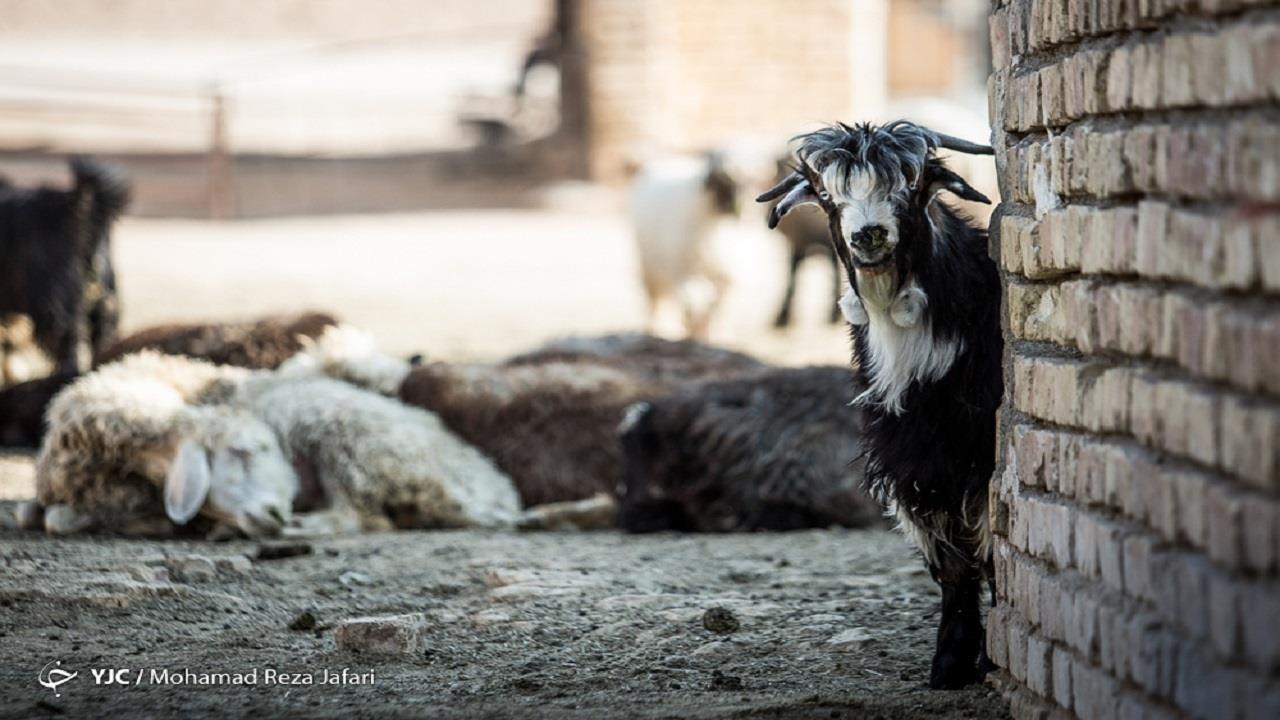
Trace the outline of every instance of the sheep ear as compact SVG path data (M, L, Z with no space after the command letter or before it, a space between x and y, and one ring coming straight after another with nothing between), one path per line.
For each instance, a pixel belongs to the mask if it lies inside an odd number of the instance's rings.
M926 170L926 174L929 181L926 191L926 196L930 201L939 192L945 190L950 192L963 199L991 205L990 199L972 187L960 176L944 166L937 165Z
M204 448L190 440L184 440L180 445L166 477L164 491L166 513L170 520L179 525L184 525L196 515L206 500L211 487L211 475L208 456Z

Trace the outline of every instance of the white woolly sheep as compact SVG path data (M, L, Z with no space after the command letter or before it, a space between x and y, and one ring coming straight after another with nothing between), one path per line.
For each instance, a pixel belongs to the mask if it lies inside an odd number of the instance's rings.
M319 533L402 527L498 526L513 523L520 506L514 486L486 457L451 434L436 416L342 382L302 372L250 371L146 352L126 358L79 379L56 397L49 410L50 429L37 461L38 502L56 512L46 515L46 529L52 532L100 527L126 533L166 532L157 498L163 490L164 517L180 526L199 515L252 536L274 535L288 528ZM294 511L324 510L294 517Z

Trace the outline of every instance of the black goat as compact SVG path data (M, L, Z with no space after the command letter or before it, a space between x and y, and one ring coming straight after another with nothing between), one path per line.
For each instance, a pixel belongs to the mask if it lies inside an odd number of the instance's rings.
M815 208L804 208L780 221L777 230L788 240L789 262L786 287L780 308L774 322L775 327L782 328L790 325L792 307L798 271L804 260L812 256L820 256L829 262L832 272L832 303L829 310L829 321L834 323L840 319L839 302L843 282L841 266L831 247L826 218L820 210ZM779 161L780 179L791 172L789 162Z
M851 320L857 372L869 388L860 396L868 418L862 432L867 449L867 479L871 490L889 506L919 548L942 591L942 613L929 684L936 688L956 688L977 680L989 664L984 651L979 588L991 577L987 495L995 457L995 414L1002 395L1000 308L1001 289L997 270L987 251L986 233L934 196L943 189L969 200L990 202L934 156L939 148L990 155L991 148L942 135L908 122L898 121L882 126L840 124L799 137L796 171L757 200L781 198L770 214L770 226L798 204L815 203L826 212L832 244L847 272L853 293L841 302Z
M116 283L111 261L110 232L112 223L124 211L129 199L129 183L119 171L97 161L81 157L70 160L74 186L68 191L51 188L17 188L6 182L0 183L0 298L0 315L21 314L31 317L36 344L54 360L58 373L84 370L90 356L115 335L119 317Z
M862 462L850 463L850 459L861 455L860 412L847 403L853 386L847 368L813 367L759 371L736 378L687 387L669 396L631 406L622 427L621 440L624 456L623 484L617 492L620 499L619 526L634 533L664 530L711 532L754 530L787 530L835 525L862 527L881 522L880 507L862 491Z

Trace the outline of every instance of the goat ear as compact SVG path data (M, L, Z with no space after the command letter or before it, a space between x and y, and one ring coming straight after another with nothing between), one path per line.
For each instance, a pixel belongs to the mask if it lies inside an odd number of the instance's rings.
M173 462L166 476L164 491L166 513L170 520L179 525L184 525L196 515L208 496L211 486L211 476L208 455L204 448L191 440L184 440L179 446Z
M939 164L926 169L926 175L928 182L926 189L926 198L930 200L939 192L945 190L950 192L963 199L991 205L990 199L986 196L972 187L960 176L946 167Z
M797 180L793 181L789 178L757 198L757 202L765 202L779 195L783 196L770 211L768 217L768 227L773 230L785 215L796 207L808 204L820 204L819 199L808 181L796 175Z

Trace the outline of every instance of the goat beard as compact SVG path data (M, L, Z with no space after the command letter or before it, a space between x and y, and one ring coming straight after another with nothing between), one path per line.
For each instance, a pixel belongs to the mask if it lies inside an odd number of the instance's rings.
M894 263L890 261L876 266L868 267L856 267L854 274L856 276L858 293L863 302L879 308L886 308L891 304L899 289L898 274Z

